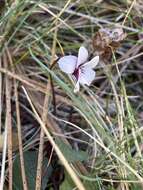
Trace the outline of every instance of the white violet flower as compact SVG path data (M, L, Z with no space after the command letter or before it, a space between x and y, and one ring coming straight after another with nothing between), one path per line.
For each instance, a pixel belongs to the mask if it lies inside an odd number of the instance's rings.
M95 56L94 58L89 61L87 61L88 57L88 52L86 48L82 46L81 46L78 53L78 57L76 56L70 55L64 56L58 60L59 68L64 72L68 74L71 74L74 79L76 82L74 90L74 92L78 92L80 88L80 84L90 86L90 85L95 78L95 74L96 74L94 70L93 70L98 63L99 61L99 56Z

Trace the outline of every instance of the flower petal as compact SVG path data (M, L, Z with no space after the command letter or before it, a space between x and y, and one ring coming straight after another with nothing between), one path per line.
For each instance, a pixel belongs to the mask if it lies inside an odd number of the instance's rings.
M74 93L77 93L80 89L79 79L76 84L74 89Z
M95 68L97 65L99 61L99 56L96 56L88 62L83 65L86 66L87 66L91 68Z
M72 55L67 55L69 56L65 56L59 59L58 61L59 67L62 71L66 73L71 74L73 73L76 67L77 61L77 57Z
M83 66L81 69L80 76L79 77L79 81L81 84L85 84L89 86L95 78L96 73L95 72L94 70L86 66L87 67Z
M78 55L77 66L75 67L77 67L81 64L85 63L87 61L88 57L88 52L86 48L82 46L81 46L79 50Z

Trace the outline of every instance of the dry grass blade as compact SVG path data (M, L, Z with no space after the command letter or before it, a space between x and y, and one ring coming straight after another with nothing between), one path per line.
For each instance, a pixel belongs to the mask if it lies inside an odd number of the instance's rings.
M143 51L143 0L114 1L92 0L63 0L59 1L41 0L36 1L0 0L0 7L0 128L0 151L1 163L0 190L7 189L9 184L9 190L16 189L31 190L61 189L82 189L99 190L104 189L139 190L143 188L143 116L142 79L143 67L142 63ZM91 64L83 65L98 55L99 61L97 67L90 68ZM78 52L83 45L88 51L88 59L82 64L78 65L79 60L87 58L86 54ZM81 83L80 91L75 94L73 90L77 82ZM65 56L62 68L59 60ZM72 68L69 74L65 69ZM87 85L92 81L91 86Z
M134 1L132 2L130 7L129 10L128 10L126 15L122 23L122 25L123 27L125 23L127 18L128 18L129 15L132 9L136 2L136 0L132 0Z
M0 73L0 135L1 133L1 126L2 128L1 124L2 125L1 121L2 107L2 73ZM0 57L0 67L2 67L2 61Z
M39 190L41 189L41 173L42 169L43 153L44 137L44 131L41 127L40 139L39 146L38 161L37 169L36 184L36 188L34 189ZM44 124L46 124L48 109L47 110L48 106L49 94L46 94L45 96L43 109L42 120ZM47 85L47 92L49 88L49 82Z
M39 116L34 106L33 105L31 100L25 88L23 87L24 92L28 100L35 115L35 116L41 127L44 131L49 140L58 156L61 162L62 163L69 174L77 187L80 190L85 190L85 189L82 183L72 168L69 164L68 162L59 148L53 139L53 138L47 129L42 120Z
M15 95L16 109L17 125L18 133L19 149L20 159L20 163L22 176L23 188L24 190L28 190L27 181L25 172L24 161L23 150L22 141L21 126L20 116L19 103L18 97L17 86L15 79L14 81L14 89Z
M43 151L44 139L44 133L43 129L41 129L40 136L39 146L38 159L37 169L36 180L36 185L35 190L40 190L41 188L41 184L42 170L43 155Z
M5 124L4 139L3 149L2 156L2 166L1 170L0 183L0 190L3 190L5 178L5 168L6 160L7 146L7 120L6 118Z
M7 122L8 138L8 165L9 181L9 190L12 190L12 185L13 181L12 183L13 177L13 168L12 153L12 123L11 108L11 84L9 76L6 75L6 118ZM7 69L8 65L8 64L6 55L4 55L4 64Z
M23 149L22 140L21 125L20 113L19 106L19 101L17 88L17 84L15 79L13 80L14 84L14 92L15 98L16 110L17 126L18 135L19 147L20 162L21 170L22 177L23 187L24 190L28 190L27 180L26 178L25 169L24 162ZM13 69L12 68L13 72L14 74L15 72L15 71L13 67L13 63L12 58L9 51L8 52L8 48L5 50L7 50L7 54L9 59L10 64Z
M48 119L46 125L53 135L58 135L63 138L60 139L66 144L71 147L71 145L64 134L63 133L62 129L61 128L56 121L52 118L51 114L48 113ZM33 94L31 95L30 93L30 96L33 101L33 103L35 107L38 112L38 113L42 118L42 108L38 102L39 100L38 94ZM79 162L74 164L74 167L79 169L77 170L79 171L83 174L85 175L88 174L88 173L85 166L79 161ZM69 106L73 105L72 104L69 99L63 98L59 96L56 96L56 103L57 105L59 101L62 102L66 103ZM50 163L50 158L49 161Z
M43 153L44 137L44 131L41 127L40 140L39 146L38 161L37 171L36 182L36 186L35 190L40 190L41 188L41 173L42 167ZM45 95L43 110L42 116L42 120L45 126L47 121L48 107L49 97L49 93ZM57 26L55 29L53 44L52 52L51 65L50 63L51 67L54 62L55 52L56 47L57 31ZM51 92L47 90L51 89L50 88L50 84L48 81L47 86L47 87L46 91ZM69 0L65 6L66 9L67 6L70 2L70 0ZM61 11L61 14L58 15L58 19L59 17L62 13ZM56 20L56 27L57 25L57 18Z
M23 84L27 85L37 91L43 92L45 95L45 89L38 84L35 83L34 85L33 81L28 80L24 77L20 75L18 75L12 72L7 69L3 68L0 68L0 72L5 74L9 76L10 77L11 77L23 83Z
M140 30L136 29L126 26L123 25L123 26L118 23L118 24L115 23L107 20L106 19L102 19L88 15L78 12L71 10L65 10L65 12L73 15L76 15L91 21L91 22L99 25L99 23L104 24L113 25L118 25L119 27L123 27L125 29L129 31L136 32L140 32L138 31ZM61 8L51 5L48 7L50 7L57 10L61 10Z

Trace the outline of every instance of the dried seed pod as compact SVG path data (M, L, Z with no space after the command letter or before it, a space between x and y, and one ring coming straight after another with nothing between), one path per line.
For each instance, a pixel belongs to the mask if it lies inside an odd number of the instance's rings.
M125 39L126 35L126 33L124 33L122 28L116 28L112 30L110 34L110 39L111 37L112 42L120 42Z
M125 33L124 33L122 28L115 28L111 29L107 28L102 28L104 29L101 29L97 32L93 38L92 43L93 43L93 47L97 54L99 54L103 60L109 60L111 58L112 54L112 49L115 50L120 46L120 42L125 39L126 35Z

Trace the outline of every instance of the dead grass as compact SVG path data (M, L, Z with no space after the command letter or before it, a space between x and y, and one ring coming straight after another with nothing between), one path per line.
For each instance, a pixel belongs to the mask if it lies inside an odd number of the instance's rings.
M29 183L24 162L24 154L27 150L34 151L38 153L35 188L37 190L43 189L43 180L46 175L47 178L47 189L91 189L105 189L138 190L142 189L143 183L143 143L142 129L143 125L143 101L142 97L143 91L142 71L143 55L143 20L142 16L143 10L143 5L142 1L132 0L134 1L107 1L101 0L95 1L91 0L67 1L52 1L48 0L40 1L20 1L8 1L0 5L1 10L0 17L0 126L1 136L4 137L2 155L1 182L0 186L3 190L3 183L9 189L14 189L13 183L17 183L13 177L13 168L16 156L20 154L20 162L22 178L22 185L24 190L29 189ZM57 62L58 59L65 54L77 54L78 50L81 45L86 46L89 51L90 58L99 53L100 57L100 62L96 70L96 79L90 88L86 87L82 87L81 91L77 94L73 94L73 84L68 76L60 71ZM111 42L107 44L108 39L105 40L97 38L101 29L109 28L112 29L122 27L126 37L116 43ZM19 148L15 150L12 144L13 131L18 134L18 143ZM42 166L45 158L49 161L46 168L43 170ZM46 172L50 166L53 170L51 176L47 176ZM8 158L6 157L6 145ZM85 159L83 152L87 155Z

